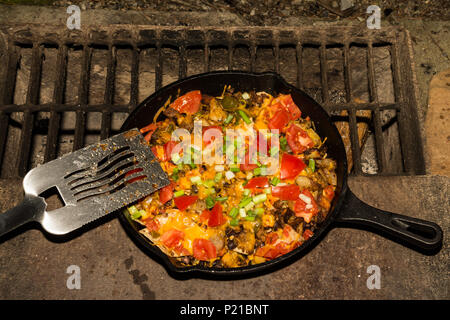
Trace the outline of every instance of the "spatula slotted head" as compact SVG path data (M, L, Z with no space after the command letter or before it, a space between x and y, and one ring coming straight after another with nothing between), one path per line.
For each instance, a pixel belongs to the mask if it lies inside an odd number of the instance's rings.
M133 129L66 155L61 158L54 160L32 170L26 175L23 182L25 193L36 196L55 186L58 190L66 206L47 212L37 219L42 225L44 229L53 234L65 234L81 227L86 224L128 205L154 192L170 183L167 175L162 169L147 143L137 129Z

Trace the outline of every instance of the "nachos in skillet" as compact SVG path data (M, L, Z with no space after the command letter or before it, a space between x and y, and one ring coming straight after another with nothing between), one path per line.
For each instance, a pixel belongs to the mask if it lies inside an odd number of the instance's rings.
M156 115L153 123L141 129L162 167L171 178L171 184L127 209L133 219L145 226L140 232L169 256L178 258L183 265L194 265L200 263L217 267L231 268L261 263L278 257L294 249L310 238L319 224L324 220L330 208L337 182L335 170L337 162L328 158L324 142L314 130L314 125L308 117L302 117L301 108L295 104L290 95L281 94L273 96L265 92L236 92L228 86L220 97L213 97L203 94L198 90L189 92L162 106ZM205 150L214 155L216 161L205 161ZM200 135L200 143L185 146L186 140L194 141ZM166 116L166 120L156 121L162 112ZM239 132L230 140L228 132ZM180 131L185 134L177 140Z

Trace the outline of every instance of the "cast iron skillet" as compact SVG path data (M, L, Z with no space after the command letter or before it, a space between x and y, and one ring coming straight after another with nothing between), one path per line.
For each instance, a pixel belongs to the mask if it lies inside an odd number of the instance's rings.
M163 263L169 272L175 276L204 276L218 278L215 276L231 276L238 277L266 273L296 260L306 253L321 240L329 229L339 226L348 226L373 231L425 254L437 253L442 245L442 230L437 224L430 222L380 210L366 204L357 198L347 186L347 160L343 142L339 133L325 110L304 92L288 84L276 73L264 73L260 74L236 71L223 71L207 73L193 76L177 81L157 91L140 104L129 116L121 128L122 131L137 127L141 128L153 121L154 115L170 96L174 99L179 93L183 94L192 90L199 90L212 96L220 96L225 85L230 85L238 91L264 91L272 93L290 93L296 104L301 108L302 116L309 116L314 123L318 134L322 139L327 137L326 145L329 157L337 161L337 174L338 180L336 192L329 214L325 220L316 230L312 238L294 250L273 260L260 264L237 268L209 268L201 265L185 267L178 264L176 260L167 256L137 231L143 227L132 220L128 214L120 214L120 219L124 227L132 239L148 254Z

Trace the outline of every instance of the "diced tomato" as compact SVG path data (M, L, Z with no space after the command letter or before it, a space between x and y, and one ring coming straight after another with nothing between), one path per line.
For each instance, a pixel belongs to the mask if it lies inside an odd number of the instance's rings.
M314 233L309 229L306 229L303 234L303 236L304 240L308 240Z
M249 160L252 158L250 158L249 151L247 150L244 157L243 161L244 162L240 164L240 167L241 171L249 171L253 170L259 166L255 163L255 164L249 162L253 162Z
M173 191L174 187L173 183L172 183L167 186L159 190L159 201L163 204L172 199L173 195Z
M303 217L303 218L307 224L311 221L312 217L318 213L318 207L312 194L306 189L305 189L300 193L311 199L311 203L309 204L308 204L300 198L294 203L294 205L293 212L294 210L296 216L299 217Z
M328 185L323 191L323 195L330 201L334 198L334 192L333 187L332 185Z
M272 195L282 200L289 200L294 201L298 199L300 192L300 187L297 185L286 185L284 186L276 186L272 187Z
M300 159L295 156L284 153L281 160L280 174L280 178L283 179L288 179L295 178L302 170L306 168L306 164Z
M244 187L245 189L264 188L268 187L269 185L269 181L267 177L256 177L249 180L249 181Z
M295 120L301 117L301 111L299 108L295 103L292 98L293 97L289 94L287 95L282 95L275 99L275 103L279 102L280 103L286 108L290 115L291 119L291 120Z
M285 238L289 238L290 234L290 233L293 229L292 228L290 225L286 224L284 227L282 232Z
M293 124L287 128L286 135L287 141L290 147L294 153L302 153L306 150L314 146L314 143L305 130L303 130L299 125Z
M198 198L198 196L194 196L185 195L181 196L174 198L174 202L177 208L182 211L188 208L188 207L196 202Z
M178 143L179 142L172 141L168 141L164 146L164 150L165 160L167 161L172 159L172 154L173 150Z
M285 245L286 244L280 243L273 247L271 245L267 245L257 249L255 255L264 257L268 259L274 259L284 254L285 254L292 250Z
M212 242L206 239L194 239L193 244L193 254L196 259L204 261L216 258L217 256L216 248Z
M290 115L288 111L280 105L279 107L275 109L274 115L272 117L269 121L268 126L269 129L276 129L280 130L284 128L290 120Z
M274 244L278 239L279 238L277 233L276 232L272 232L268 234L265 239L265 243L269 245L272 244Z
M164 245L170 248L172 248L180 246L181 242L184 238L184 232L181 231L176 229L170 229L162 235L160 239Z
M158 231L160 226L159 226L158 222L154 219L149 219L145 221L145 224L148 230L151 231Z
M203 140L205 144L205 145L209 145L212 141L214 141L216 137L214 135L210 135L210 136L205 137L205 132L206 132L210 129L217 129L222 133L224 132L220 126L205 126L203 127L202 128L202 134ZM210 133L212 134L212 132Z
M258 131L256 142L257 144L257 148L258 152L262 153L263 155L267 155L270 149L270 142L268 141L267 140L262 133ZM265 146L265 147L263 150L262 148Z
M192 114L196 113L200 108L202 96L200 90L196 90L186 93L185 95L181 96L175 100L171 105L170 103L170 107L181 113Z
M206 209L200 214L199 218L200 222L205 223L207 223L209 219L210 213L210 211Z
M208 222L208 226L210 227L214 227L219 226L225 223L226 221L225 216L224 218L223 213L222 206L219 204L221 203L216 203L210 212Z

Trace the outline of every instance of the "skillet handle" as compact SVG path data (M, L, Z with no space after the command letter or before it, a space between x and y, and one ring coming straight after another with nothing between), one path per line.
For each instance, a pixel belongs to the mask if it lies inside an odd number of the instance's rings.
M435 223L415 218L389 212L375 208L365 203L358 198L348 189L341 209L336 219L336 222L352 227L363 229L368 228L372 231L388 237L392 240L408 246L418 251L425 253L433 253L441 247L443 235L442 229Z
M3 213L0 213L0 236L1 236L7 233L28 222L34 221L41 214L45 212L46 206L45 200L41 197L26 195L22 202L15 207Z

